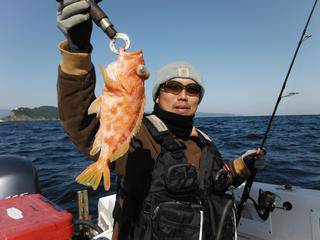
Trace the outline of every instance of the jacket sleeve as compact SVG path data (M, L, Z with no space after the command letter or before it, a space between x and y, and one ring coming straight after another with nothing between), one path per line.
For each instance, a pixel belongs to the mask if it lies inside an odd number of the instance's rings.
M232 185L235 187L237 187L241 185L251 174L250 171L245 164L242 158L241 157L239 158L234 160L229 163L229 167L231 171L233 177L233 181Z
M223 160L221 153L218 150L214 144L215 153L217 161L221 163L222 164L219 164L221 168L224 168L228 173L229 171L231 179L230 177L231 182L227 183L236 187L240 186L251 174L249 170L245 164L241 156L240 158L231 161L227 161Z
M94 137L99 127L99 121L95 115L88 115L87 111L91 103L95 98L94 92L96 79L95 75L95 71L91 61L90 53L72 53L67 50L67 41L63 41L59 46L62 56L58 71L57 91L58 97L58 106L61 124L67 134L74 144L85 154L95 160L97 159L96 156L92 157L89 154Z

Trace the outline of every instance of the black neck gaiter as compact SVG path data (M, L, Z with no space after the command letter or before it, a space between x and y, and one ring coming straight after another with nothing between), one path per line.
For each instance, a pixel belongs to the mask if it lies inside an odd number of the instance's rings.
M166 125L172 134L182 139L186 139L189 138L193 127L193 121L194 115L190 116L185 116L170 112L168 112L160 108L158 104L155 104L154 107L152 114L154 114L162 120Z

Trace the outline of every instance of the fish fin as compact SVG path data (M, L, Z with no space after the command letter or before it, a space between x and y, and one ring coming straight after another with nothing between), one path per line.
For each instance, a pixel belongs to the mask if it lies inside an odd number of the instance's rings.
M100 111L101 107L102 98L101 96L97 98L91 103L91 104L88 109L88 115L96 113L98 117L100 115Z
M97 145L95 146L90 150L90 154L91 156L95 156L101 149L101 145Z
M109 82L111 80L109 78L106 70L103 66L99 65L100 70L102 74L104 80L105 82L108 78Z
M112 153L111 161L112 161L116 160L122 156L129 150L130 141L131 140L127 141L117 149L115 153L113 155Z
M107 167L103 169L104 186L105 191L106 190L109 190L110 188L110 170L108 166Z
M109 76L107 72L106 68L104 68L104 67L100 65L101 66L99 66L102 73L105 84L109 89L118 89L119 87L118 83L116 82L118 81L113 81Z
M144 109L145 103L146 101L144 97L142 100L140 111L137 119L136 124L133 130L132 136L134 136L139 130L141 126L142 120L144 113Z
M76 181L80 184L87 185L85 186L90 186L95 190L97 189L101 180L103 174L104 180L104 184L105 190L109 190L110 188L110 171L108 165L109 164L102 164L102 168L101 165L101 160L99 157L99 160L88 167L76 178Z
M97 154L101 149L102 143L102 135L100 130L96 133L92 148L90 151L90 155L93 156Z
M82 184L88 186L92 186L93 189L96 190L102 177L102 170L99 166L98 168L98 162L92 164L83 171L76 179L76 181L80 184Z

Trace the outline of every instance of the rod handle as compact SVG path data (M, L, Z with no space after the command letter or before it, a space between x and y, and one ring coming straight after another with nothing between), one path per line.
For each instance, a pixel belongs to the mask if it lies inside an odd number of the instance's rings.
M97 26L101 28L107 35L112 40L117 33L117 32L108 17L105 13L98 5L94 0L87 0L90 4L91 5L90 12L91 17Z

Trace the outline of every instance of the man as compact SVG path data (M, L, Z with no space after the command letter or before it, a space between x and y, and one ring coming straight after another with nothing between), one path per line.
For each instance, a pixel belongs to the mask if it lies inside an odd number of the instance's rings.
M194 115L204 95L204 85L200 74L191 64L181 61L168 64L158 72L153 89L153 99L155 103L153 114L144 118L141 128L131 142L129 153L112 163L111 169L115 171L119 177L116 205L114 211L115 224L112 239L152 239L152 236L162 240L171 237L187 236L188 228L177 220L178 225L168 224L164 226L171 231L165 234L158 225L162 221L156 219L164 208L170 214L164 217L180 216L192 212L192 219L198 219L203 217L199 212L205 211L199 200L198 190L206 189L210 196L223 194L232 183L235 187L243 182L254 168L260 168L264 167L263 151L255 150L247 151L244 155L230 163L222 162L220 154L211 140L193 126ZM62 56L60 65L57 88L58 92L58 104L61 123L70 138L81 151L88 155L92 146L93 139L99 127L99 120L94 116L87 114L87 109L95 98L94 92L95 84L95 71L90 58L92 47L90 43L92 24L89 13L90 6L86 1L72 0L65 0L58 4L58 14L57 21L59 29L63 32L67 40L59 44ZM205 228L195 230L199 236L204 231L205 239L212 239L215 231ZM175 205L171 209L169 203L176 202L188 202L193 203L185 210L186 205ZM186 239L194 239L188 235ZM176 215L176 209L181 209ZM193 236L193 230L189 233ZM182 216L183 221L187 218Z

